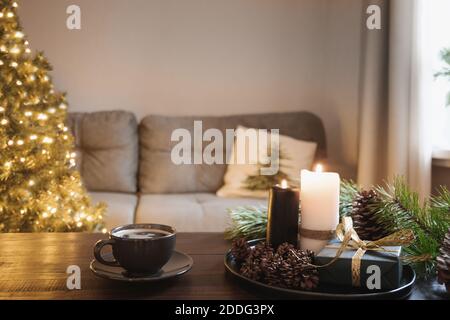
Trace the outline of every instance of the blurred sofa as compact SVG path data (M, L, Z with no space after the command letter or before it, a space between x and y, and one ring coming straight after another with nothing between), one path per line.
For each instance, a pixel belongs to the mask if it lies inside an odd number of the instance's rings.
M226 209L238 206L266 204L267 200L243 198L219 198L215 193L222 185L227 165L175 165L170 158L172 147L179 142L171 142L171 135L174 129L185 128L193 134L193 124L195 120L203 120L203 132L210 128L218 128L224 133L226 129L233 129L240 125L247 127L266 129L280 129L280 134L298 139L317 142L318 146L316 157L318 161L326 157L326 143L324 127L321 120L316 116L308 112L275 113L216 117L170 116L148 115L139 124L134 114L124 111L108 111L89 113L70 113L68 119L68 123L74 135L77 155L77 166L90 193L94 202L102 201L107 203L106 225L108 229L118 225L134 223L158 223L171 225L181 232L223 232L230 220ZM231 145L224 144L224 154Z

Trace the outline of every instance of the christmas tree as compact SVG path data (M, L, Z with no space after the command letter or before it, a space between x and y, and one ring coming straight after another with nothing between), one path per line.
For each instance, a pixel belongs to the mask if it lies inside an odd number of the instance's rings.
M51 66L41 53L32 54L17 17L17 3L10 0L0 0L0 177L0 232L73 231L84 231L97 230L102 227L102 215L104 211L104 205L92 206L75 167L75 154L73 150L73 138L65 124L67 104L64 94L55 92L49 73Z

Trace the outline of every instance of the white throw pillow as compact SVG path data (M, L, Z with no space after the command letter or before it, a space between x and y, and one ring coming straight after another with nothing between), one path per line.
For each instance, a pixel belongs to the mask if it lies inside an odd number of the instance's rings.
M239 126L236 131L236 135L230 156L233 161L227 166L227 170L224 177L224 185L217 191L217 195L221 197L247 197L264 198L268 196L268 190L251 190L246 187L246 181L249 176L256 176L260 174L260 166L257 164L236 164L236 156L238 147L237 142L239 135L245 135L247 128ZM279 168L287 177L291 184L298 187L300 178L300 171L303 169L311 169L313 164L317 147L317 143L313 142L299 140L283 135L279 135L279 145L280 155ZM250 153L248 142L244 146L240 145L240 152L244 152L248 155ZM268 145L270 149L270 130L268 136Z

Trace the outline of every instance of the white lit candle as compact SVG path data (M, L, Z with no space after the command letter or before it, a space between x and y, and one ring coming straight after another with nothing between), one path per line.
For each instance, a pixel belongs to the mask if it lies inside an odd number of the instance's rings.
M316 166L315 172L304 170L301 171L301 189L300 193L301 219L301 228L302 234L300 240L301 248L304 250L308 249L313 251L317 254L327 243L326 236L327 232L335 230L339 220L339 204L340 182L339 174L330 172L323 172L323 168L320 164ZM305 237L313 232L315 236L311 238ZM316 239L321 237L317 235L322 235L322 240Z

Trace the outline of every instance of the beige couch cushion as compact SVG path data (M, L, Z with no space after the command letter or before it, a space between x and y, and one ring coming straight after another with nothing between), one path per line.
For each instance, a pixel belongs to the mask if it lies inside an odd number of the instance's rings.
M134 219L138 196L131 194L111 193L93 192L90 193L92 199L95 203L99 202L103 202L107 204L107 208L106 213L104 219L106 227L108 231L117 226L123 225L130 224L134 223Z
M140 127L140 168L139 181L140 191L145 194L156 193L182 193L215 192L222 186L226 165L176 165L171 160L171 150L179 142L171 142L171 135L174 129L184 128L190 131L193 137L193 125L195 120L203 120L203 132L210 128L217 128L225 135L225 129L234 129L239 125L255 128L266 129L280 129L280 134L285 135L301 140L316 142L318 146L316 159L323 159L326 155L326 149L325 134L322 122L317 116L307 112L295 112L291 113L262 114L219 117L182 117L148 116L142 120ZM224 154L226 154L226 148L232 148L232 143L227 146L224 142Z
M123 111L109 111L107 112L83 113L73 113L69 115L68 123L71 128L74 135L77 154L77 166L83 178L84 183L88 190L95 191L126 192L137 192L138 148L137 122L135 117L132 113Z
M227 209L239 206L252 205L267 205L267 199L225 198L220 198L213 194L203 193L195 194L165 194L143 195L140 199L136 214L136 223L155 223L166 224L175 227L178 232L223 232L229 224L230 220Z

